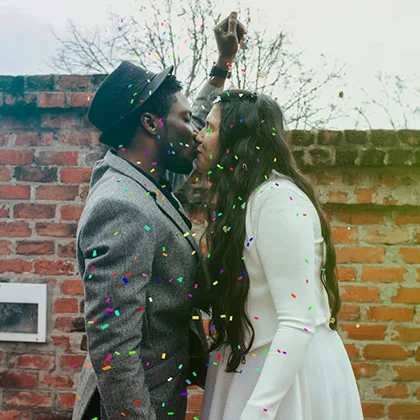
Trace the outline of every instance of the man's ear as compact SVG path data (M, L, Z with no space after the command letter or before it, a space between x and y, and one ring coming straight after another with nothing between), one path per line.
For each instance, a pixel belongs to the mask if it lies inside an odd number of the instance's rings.
M145 112L145 113L141 115L141 123L143 127L149 134L154 136L158 135L157 128L158 130L158 126L156 117L152 114L148 112Z

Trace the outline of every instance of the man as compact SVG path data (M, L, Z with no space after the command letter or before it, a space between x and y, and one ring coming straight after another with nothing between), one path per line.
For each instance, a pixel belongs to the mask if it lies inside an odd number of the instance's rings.
M199 290L195 277L200 251L190 231L191 225L179 202L171 192L171 185L162 176L166 174L178 183L184 181L191 172L196 154L195 136L202 127L216 90L222 90L229 64L234 59L245 30L234 12L214 29L219 53L217 66L196 100L192 110L170 68L156 75L125 61L108 76L96 93L89 110L89 119L102 133L99 141L112 147L104 158L95 163L88 198L78 226L77 239L77 259L85 290L85 312L88 352L79 380L73 420L91 419L110 420L123 418L132 419L159 420L168 417L178 420L184 420L186 409L186 387L191 384L204 385L206 359L197 358L200 363L193 364L194 356L202 356L207 348L201 318L194 306L194 299Z

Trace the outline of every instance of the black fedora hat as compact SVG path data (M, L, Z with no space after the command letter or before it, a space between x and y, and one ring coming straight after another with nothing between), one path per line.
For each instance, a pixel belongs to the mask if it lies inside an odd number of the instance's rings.
M88 118L90 122L102 132L102 134L99 139L101 143L115 146L118 141L118 132L124 126L131 116L136 115L142 106L152 95L168 76L172 75L173 65L158 74L148 71L128 61L123 61L114 71L110 73L96 92L93 98L88 111Z

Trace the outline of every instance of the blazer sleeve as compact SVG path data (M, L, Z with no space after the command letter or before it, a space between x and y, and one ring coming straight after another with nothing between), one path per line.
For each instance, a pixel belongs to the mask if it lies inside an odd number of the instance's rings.
M279 187L268 191L256 220L255 237L255 245L265 272L269 288L276 310L278 326L256 385L241 415L240 420L251 420L262 418L269 420L275 419L279 407L302 365L307 350L315 330L316 313L313 307L315 298L314 259L315 259L314 226L310 216L309 202L296 194L293 190L286 187Z
M108 418L112 419L121 418L123 412L127 418L156 420L156 415L151 403L142 361L139 357L138 352L142 345L142 334L144 318L142 307L147 309L146 288L150 281L155 247L155 235L153 223L145 217L133 203L122 199L120 204L113 199L105 198L96 203L91 213L80 231L78 244L86 266L82 274L85 291L85 313L88 350L94 370L98 379L98 389Z
M205 124L205 120L212 107L212 103L216 96L219 89L211 85L206 81L203 87L195 99L192 108L192 121L199 131L203 128ZM192 172L187 175L174 173L170 171L165 171L165 178L171 182L174 191L182 187L183 184L185 184L195 170L195 167Z

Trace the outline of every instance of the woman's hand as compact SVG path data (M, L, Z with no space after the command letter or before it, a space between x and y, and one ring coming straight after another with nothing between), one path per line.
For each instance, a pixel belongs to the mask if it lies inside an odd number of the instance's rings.
M246 35L246 28L241 22L237 20L237 12L230 12L232 13L214 28L214 32L219 54L219 58L217 62L218 66L226 69L226 70L230 68L232 63L236 56L240 43L242 43Z

